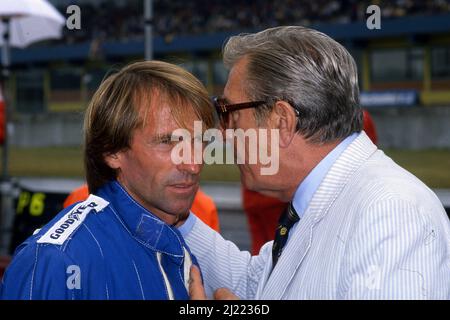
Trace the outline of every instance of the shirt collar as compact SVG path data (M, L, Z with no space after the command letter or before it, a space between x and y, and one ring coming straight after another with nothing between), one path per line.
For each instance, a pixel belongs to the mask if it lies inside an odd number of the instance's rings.
M100 188L97 194L110 202L113 212L132 236L139 242L145 246L156 251L181 257L184 255L183 246L184 242L178 230L174 227L167 224L148 210L135 201L121 185L116 181L111 181Z
M319 162L301 183L294 194L293 201L293 205L300 218L302 218L314 194L320 185L322 181L334 163L344 150L358 137L359 133L354 133L347 137L340 143Z

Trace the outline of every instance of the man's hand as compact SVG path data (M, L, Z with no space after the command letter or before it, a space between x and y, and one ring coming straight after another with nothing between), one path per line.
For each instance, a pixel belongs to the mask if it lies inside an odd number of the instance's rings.
M214 299L217 300L238 300L240 299L229 290L230 289L224 288L220 288L216 290L214 294Z
M189 295L192 300L207 300L204 288L202 282L200 272L197 266L193 265L190 270L189 291ZM228 289L224 288L220 288L214 292L214 300L238 300L239 298L235 295Z
M207 299L202 282L200 271L197 266L193 265L192 266L190 270L189 289L189 295L191 300L205 300Z

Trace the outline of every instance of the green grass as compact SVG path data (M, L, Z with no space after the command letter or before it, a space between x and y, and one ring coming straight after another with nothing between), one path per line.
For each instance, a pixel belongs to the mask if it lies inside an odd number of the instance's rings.
M418 151L412 150L385 150L385 153L389 156L401 166L415 175L431 188L450 188L450 150L431 149L429 150L422 150Z
M82 160L83 156L81 147L49 147L45 148L11 148L9 159L9 172L11 176L25 176L36 177L40 176L45 177L69 177L82 178L84 174L83 164ZM236 165L205 165L202 174L202 179L208 181L239 181L239 171Z
M53 112L82 112L84 109L84 104L81 102L61 102L59 103L50 103L48 106L48 111Z
M15 176L72 177L83 178L82 150L78 147L56 147L52 148L12 148L10 152L9 169L10 175ZM421 179L429 186L435 188L450 188L450 150L423 150L419 151L411 150L385 150L386 154L393 158L397 163L405 168ZM239 169L234 165L205 165L202 175L202 181L239 181Z
M235 165L229 165L231 164L223 165L213 164L211 165L205 165L201 175L202 181L224 181L231 182L240 180L240 175L238 167Z
M83 177L84 175L82 156L82 151L81 147L50 147L46 148L10 148L9 165L9 172L11 176L41 176L64 177Z

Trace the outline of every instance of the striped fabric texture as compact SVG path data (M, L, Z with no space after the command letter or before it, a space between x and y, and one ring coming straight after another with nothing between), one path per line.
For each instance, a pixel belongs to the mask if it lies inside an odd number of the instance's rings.
M440 202L434 193L417 178L396 164L372 143L363 131L340 156L325 177L312 199L302 218L292 233L276 266L273 270L271 256L272 242L265 244L258 255L252 257L249 252L240 251L232 242L224 240L221 236L197 219L193 228L186 236L186 241L197 258L202 269L207 294L211 295L213 291L221 287L229 288L242 299L450 299L450 222Z

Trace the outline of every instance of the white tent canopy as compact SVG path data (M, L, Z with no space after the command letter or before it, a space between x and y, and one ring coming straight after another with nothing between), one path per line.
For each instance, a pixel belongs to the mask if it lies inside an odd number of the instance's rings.
M51 39L60 38L62 34L62 27L65 22L65 18L50 4L44 0L0 0L0 19L10 18L10 35L9 46L23 48L35 42L47 39ZM0 35L4 34L4 24L0 22ZM0 46L3 45L3 37L0 37Z

